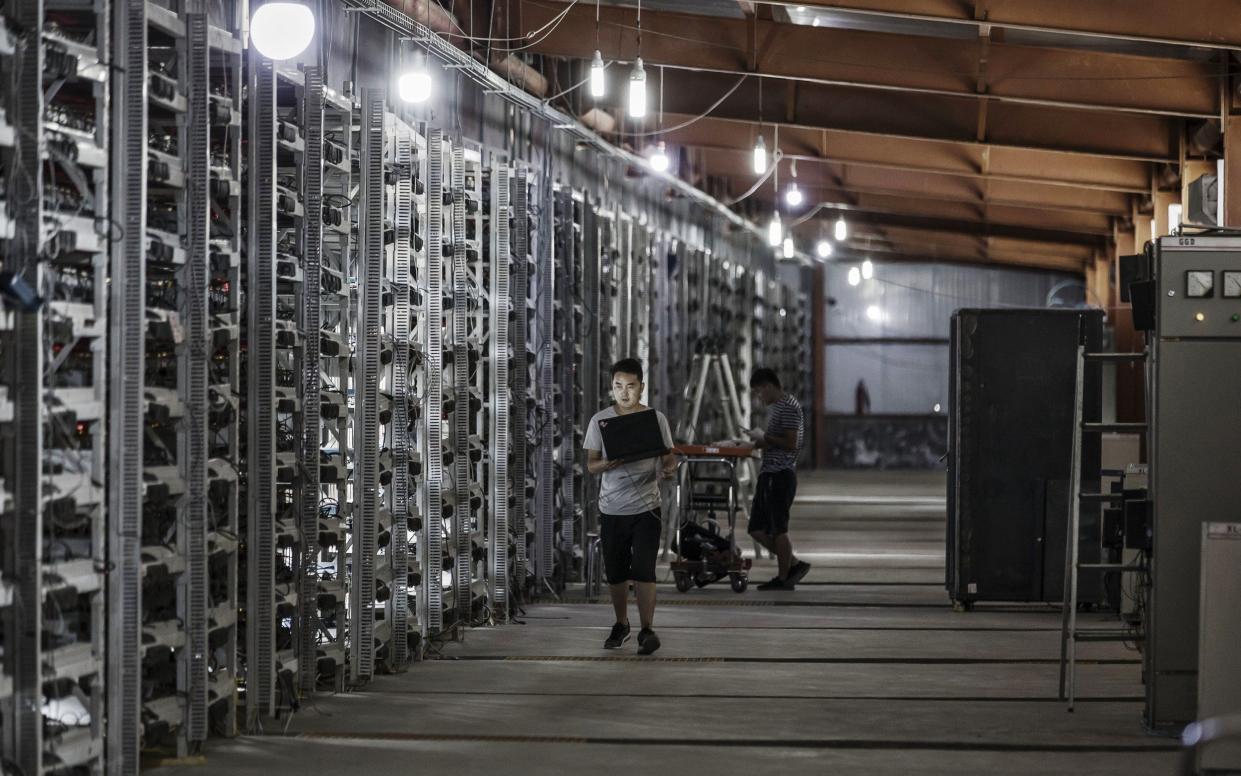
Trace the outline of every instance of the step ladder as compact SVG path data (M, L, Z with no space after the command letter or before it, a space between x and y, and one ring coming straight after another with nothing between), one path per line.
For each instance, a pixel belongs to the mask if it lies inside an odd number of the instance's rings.
M713 349L704 340L696 349L691 364L691 378L683 394L690 411L679 419L675 437L687 444L707 443L719 440L698 440L700 415L708 386L712 387L713 395L720 403L724 421L724 432L731 439L740 439L749 421L749 415L741 401L728 355ZM747 515L757 478L754 459L746 459L737 466L737 479L739 512ZM664 542L663 555L670 551L670 531ZM756 552L763 552L756 545Z
M1073 445L1071 461L1069 510L1066 543L1064 598L1062 612L1059 699L1067 702L1067 710L1073 712L1075 703L1076 644L1083 642L1127 641L1132 639L1132 634L1124 628L1079 630L1077 621L1079 576L1082 570L1125 573L1141 572L1140 564L1114 563L1081 563L1079 551L1081 508L1082 504L1102 504L1123 501L1124 493L1082 493L1081 461L1083 435L1090 433L1145 434L1147 423L1109 423L1084 420L1084 398L1085 372L1087 363L1115 363L1145 361L1148 353L1089 353L1080 341L1077 354L1074 410ZM1123 471L1101 470L1101 476L1121 476Z

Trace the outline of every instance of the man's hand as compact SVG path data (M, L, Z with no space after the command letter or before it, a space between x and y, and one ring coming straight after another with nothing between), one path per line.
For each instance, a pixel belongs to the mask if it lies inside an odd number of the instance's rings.
M762 443L765 438L765 431L761 429L747 429L746 433L753 443L758 444Z

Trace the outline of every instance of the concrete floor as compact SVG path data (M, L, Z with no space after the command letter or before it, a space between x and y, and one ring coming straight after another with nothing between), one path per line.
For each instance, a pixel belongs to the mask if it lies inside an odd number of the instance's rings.
M799 554L815 567L794 593L735 593L720 583L682 595L665 583L656 622L664 647L653 657L637 657L633 642L617 653L600 649L612 620L610 607L585 601L579 588L560 603L530 605L520 625L470 631L464 642L445 645L442 659L417 664L404 675L379 677L363 691L320 698L291 719L287 735L248 736L210 744L203 774L366 773L376 769L451 774L635 773L1036 774L1165 774L1174 772L1173 742L1144 734L1138 655L1117 644L1084 644L1078 710L1070 715L1057 700L1059 617L1051 606L980 605L971 613L953 613L944 590L944 513L942 473L825 472L803 474L791 531ZM770 578L772 561L760 560L753 580Z

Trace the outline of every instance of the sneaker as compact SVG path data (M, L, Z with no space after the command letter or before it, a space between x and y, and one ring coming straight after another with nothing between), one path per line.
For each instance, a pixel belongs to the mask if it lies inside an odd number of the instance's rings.
M805 561L799 560L789 571L787 582L795 584L801 581L806 576L812 565Z
M791 591L795 589L795 583L790 579L782 580L778 577L774 577L766 583L759 584L757 587L758 590L769 591Z
M618 649L630 639L630 626L626 623L615 623L610 634L604 645L604 649Z
M660 640L653 630L649 629L642 629L638 635L637 639L639 647L638 652L639 655L650 655L660 648L661 644Z

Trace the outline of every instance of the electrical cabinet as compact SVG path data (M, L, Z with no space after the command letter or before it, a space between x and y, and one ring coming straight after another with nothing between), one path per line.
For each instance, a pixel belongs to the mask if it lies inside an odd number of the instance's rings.
M1150 476L1152 511L1151 581L1146 594L1146 647L1144 654L1147 724L1153 728L1177 727L1197 718L1198 645L1185 635L1199 633L1199 591L1202 526L1208 523L1235 521L1235 506L1241 493L1241 462L1235 454L1234 430L1240 422L1235 389L1235 365L1241 357L1241 300L1227 294L1225 274L1241 268L1241 240L1231 237L1189 236L1161 238L1154 246L1155 323L1148 376Z
M1102 315L1099 311L1035 309L962 309L953 314L951 328L950 413L946 587L952 600L966 607L977 601L1062 601L1064 596L1065 529L1069 513L1077 344L1082 338L1088 353L1101 351ZM1098 504L1083 504L1080 537L1081 562L1097 563L1101 554ZM1098 435L1085 435L1082 442L1081 479L1083 492L1099 492L1100 445ZM1085 370L1083 418L1100 417L1100 371L1095 365ZM1079 586L1079 600L1101 601L1101 582L1097 572L1083 572Z

